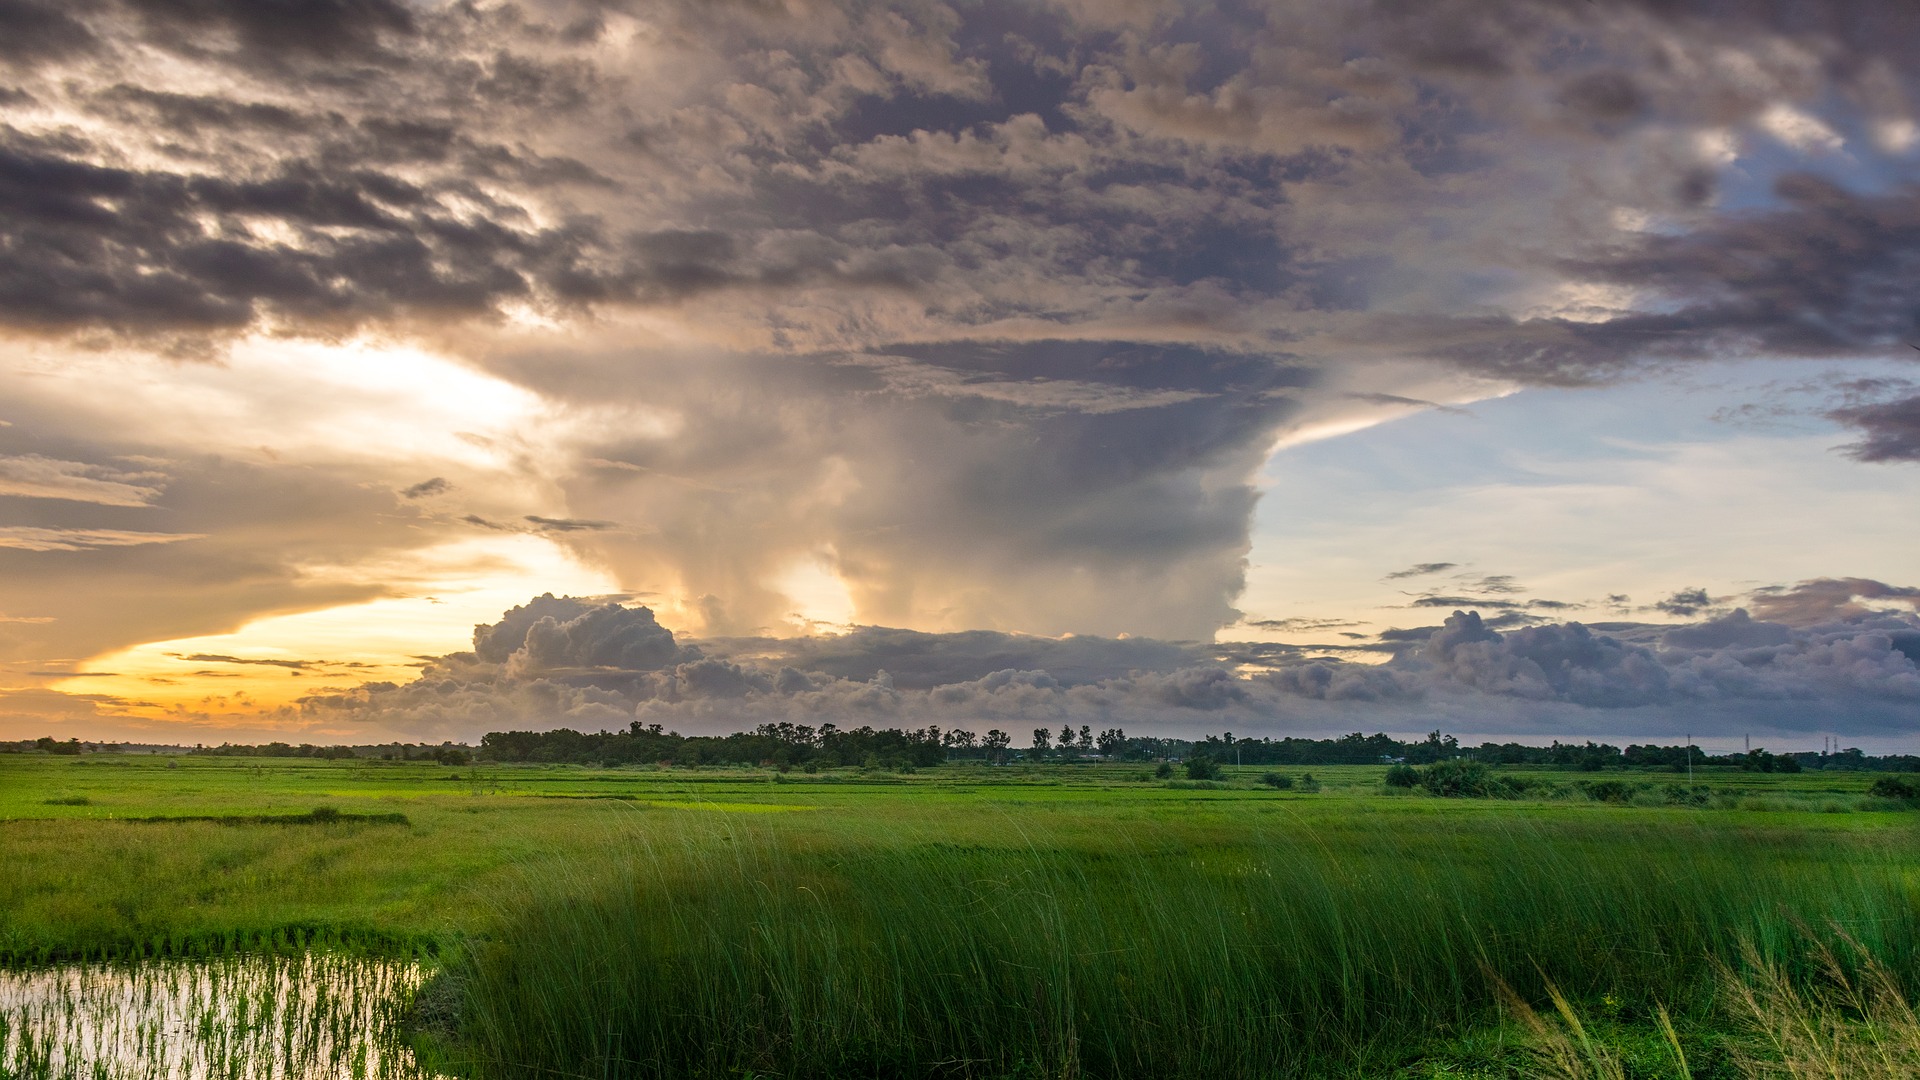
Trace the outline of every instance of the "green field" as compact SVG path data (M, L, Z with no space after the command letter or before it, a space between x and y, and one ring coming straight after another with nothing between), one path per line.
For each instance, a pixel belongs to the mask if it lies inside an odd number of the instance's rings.
M1232 768L1219 786L1167 784L1142 765L950 766L903 775L849 769L812 775L751 769L624 769L235 758L0 754L0 956L10 963L319 948L438 957L427 1041L477 1075L796 1076L970 1076L1539 1075L1531 1052L1548 1042L1500 987L1541 1009L1558 986L1641 1075L1677 1075L1656 1018L1670 1009L1693 1076L1738 1076L1741 1047L1766 1041L1727 1013L1732 971L1759 979L1774 964L1792 986L1819 984L1819 947L1835 946L1849 974L1880 963L1909 996L1920 967L1920 813L1868 794L1872 774L1701 772L1704 805L1667 805L1671 774L1502 772L1538 781L1530 799L1446 799L1383 788L1384 767ZM1593 801L1576 783L1626 781L1625 803ZM1310 772L1319 790L1274 790L1261 776Z

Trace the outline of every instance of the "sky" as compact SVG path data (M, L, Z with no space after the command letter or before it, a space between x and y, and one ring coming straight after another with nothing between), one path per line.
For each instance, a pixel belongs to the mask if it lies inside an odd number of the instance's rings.
M1859 0L1344 0L1184 3L1167 0L0 0L0 734L157 742L470 740L489 730L658 723L692 733L777 721L1011 729L1068 723L1176 735L1450 731L1469 737L1853 746L1915 753L1920 739L1920 125L1920 8Z

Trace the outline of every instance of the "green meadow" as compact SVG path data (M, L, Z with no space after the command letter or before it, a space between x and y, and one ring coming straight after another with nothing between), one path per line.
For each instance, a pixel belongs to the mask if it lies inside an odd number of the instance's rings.
M1767 1024L1819 1016L1833 1044L1889 1037L1920 973L1920 812L1870 793L1872 773L1624 773L1499 770L1530 782L1523 798L1446 798L1384 786L1385 767L1230 767L1218 784L1166 781L1142 765L943 766L914 773L475 765L349 760L0 754L0 962L24 970L67 962L338 953L423 961L430 972L406 1029L424 1060L457 1075L640 1077L1758 1076L1793 1055Z

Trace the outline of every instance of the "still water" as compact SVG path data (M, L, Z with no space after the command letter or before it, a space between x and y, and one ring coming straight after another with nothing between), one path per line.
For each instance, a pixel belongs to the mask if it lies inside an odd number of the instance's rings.
M421 1070L398 1033L398 1014L424 976L415 963L311 955L290 957L247 956L206 960L157 961L124 965L73 965L25 971L0 971L0 1077L21 1080L200 1080L345 1080L349 1078L423 1080L431 1075Z

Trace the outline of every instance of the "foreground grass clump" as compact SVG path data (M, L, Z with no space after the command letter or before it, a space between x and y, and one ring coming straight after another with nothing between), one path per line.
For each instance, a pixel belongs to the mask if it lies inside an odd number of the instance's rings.
M634 835L635 856L601 868L544 866L503 897L491 939L452 959L435 994L453 1001L439 1034L453 1058L477 1076L1231 1077L1342 1074L1388 1067L1434 1036L1466 1031L1496 1018L1502 982L1525 1000L1545 1001L1549 983L1571 995L1704 1011L1716 961L1815 971L1801 926L1838 925L1890 971L1915 971L1920 918L1894 859L1793 834L1704 829L1675 820L1610 823L1408 818L1201 833L1169 827L1094 834L1027 821L1003 843L952 844L934 832L864 842L767 828Z

